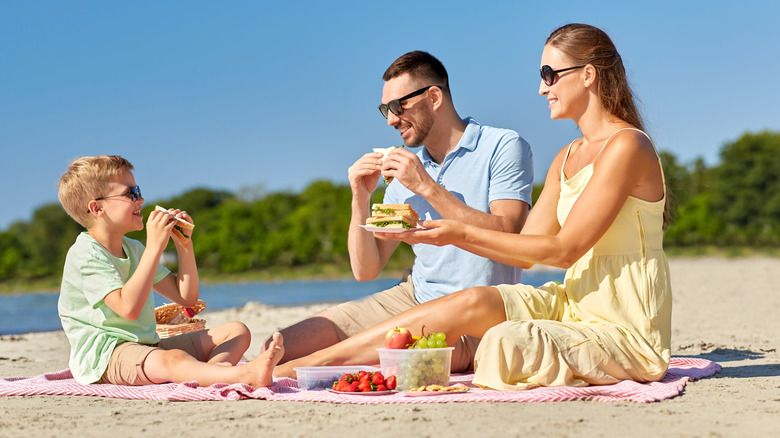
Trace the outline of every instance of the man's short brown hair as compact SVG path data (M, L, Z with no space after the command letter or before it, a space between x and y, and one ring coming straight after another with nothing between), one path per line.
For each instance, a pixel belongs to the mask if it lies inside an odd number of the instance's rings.
M94 156L78 158L71 162L66 173L60 177L58 185L58 197L61 204L68 214L85 228L89 227L90 217L88 210L88 205L92 200L106 195L111 183L117 181L121 176L134 170L133 165L127 160L119 156L111 155Z
M383 75L383 80L386 81L395 78L404 74L409 74L412 79L422 82L426 82L426 85L440 85L443 91L448 95L450 94L447 71L441 62L428 52L420 51L413 51L405 54L394 61L388 68Z

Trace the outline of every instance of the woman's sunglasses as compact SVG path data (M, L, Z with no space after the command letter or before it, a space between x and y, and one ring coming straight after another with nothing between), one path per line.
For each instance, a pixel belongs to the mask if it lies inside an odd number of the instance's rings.
M394 115L399 116L403 114L404 110L402 102L411 98L422 94L432 87L437 87L441 90L441 86L437 85L430 85L412 92L398 99L393 100L385 104L380 104L378 108L381 114L387 119L389 114L388 111L393 113Z
M543 81L547 86L551 86L555 83L556 75L563 72L571 70L585 67L585 65L581 65L562 69L557 70L553 70L549 65L543 65L540 70L541 77Z

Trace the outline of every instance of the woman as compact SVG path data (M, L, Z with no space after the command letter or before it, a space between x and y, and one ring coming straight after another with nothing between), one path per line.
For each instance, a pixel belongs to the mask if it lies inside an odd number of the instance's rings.
M424 221L425 231L413 231L385 237L439 245L450 244L504 263L526 268L538 263L567 268L564 284L549 283L537 288L521 284L471 288L418 306L357 336L287 366L366 362L374 347L380 346L387 330L399 326L445 332L450 340L466 334L483 338L473 360L476 384L494 389L515 390L540 386L606 384L622 380L655 381L664 376L670 358L671 292L667 261L662 246L666 194L662 168L653 144L643 131L620 57L609 37L596 27L572 23L552 32L542 52L540 94L547 98L552 119L573 119L583 134L560 151L550 166L544 188L520 235L490 231L447 220ZM453 364L454 371L463 364Z

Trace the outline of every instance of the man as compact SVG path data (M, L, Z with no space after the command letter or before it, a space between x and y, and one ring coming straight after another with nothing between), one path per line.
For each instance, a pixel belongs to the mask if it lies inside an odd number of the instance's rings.
M382 177L393 178L385 193L384 204L410 203L423 220L451 218L489 229L519 233L530 207L533 176L530 146L513 131L486 127L469 118L461 119L455 110L450 92L447 72L439 60L426 52L414 51L400 57L385 71L382 103L378 108L389 125L397 129L407 147L425 146L416 154L404 148L395 148L383 159L382 153L366 153L350 167L348 174L353 196L348 246L353 274L358 281L375 279L399 244L398 236L387 233L371 233L360 227L370 215L370 197ZM295 359L295 366L325 365L306 356L337 343L420 303L469 287L519 282L520 270L470 253L452 246L437 247L408 241L416 255L411 275L395 287L363 299L335 306L281 331L286 341L283 363ZM468 367L479 339L462 339L453 357L452 370ZM292 365L277 367L276 376L293 375Z

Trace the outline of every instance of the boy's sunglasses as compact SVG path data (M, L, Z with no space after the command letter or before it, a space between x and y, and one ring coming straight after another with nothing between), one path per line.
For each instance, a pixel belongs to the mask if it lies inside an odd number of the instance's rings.
M402 102L411 98L422 94L432 87L438 87L440 90L442 87L438 85L430 85L412 92L398 99L393 100L385 104L380 104L378 108L381 114L387 119L389 114L388 111L393 113L394 115L399 116L403 114L404 110Z
M129 188L128 192L122 194L109 196L101 197L94 199L97 201L115 197L125 197L129 198L132 202L136 202L142 198L140 188L137 184L136 186Z
M553 70L549 65L543 65L540 70L541 77L544 83L548 86L552 86L555 81L557 74L563 72L571 70L585 67L585 65L581 65L562 69L557 70Z

